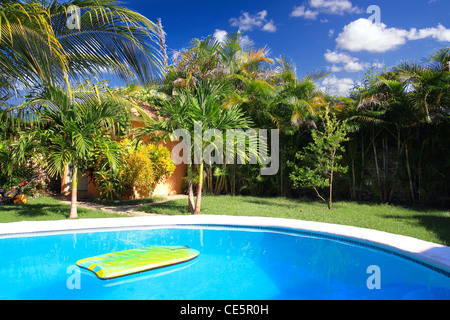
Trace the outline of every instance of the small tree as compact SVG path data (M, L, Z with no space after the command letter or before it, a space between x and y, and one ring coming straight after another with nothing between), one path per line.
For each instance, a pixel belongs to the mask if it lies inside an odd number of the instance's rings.
M115 170L119 155L118 143L112 138L118 126L126 127L128 115L120 100L111 94L105 86L91 85L87 82L73 89L71 94L64 89L54 86L45 87L38 97L28 102L43 107L43 111L40 115L43 124L41 128L36 129L41 141L41 147L47 164L46 168L50 176L63 176L67 167L70 171L72 179L71 198L71 208L69 218L77 218L77 195L78 171L87 169L89 163L92 159L94 154L100 154L104 156Z
M293 182L294 187L309 187L313 188L319 198L325 202L330 210L332 209L332 201L333 183L335 175L341 173L345 173L349 167L340 165L339 162L342 158L341 152L345 152L344 148L341 144L349 139L347 137L346 123L338 120L335 115L331 115L327 109L325 113L321 118L323 123L323 131L316 130L312 131L312 135L313 141L301 151L296 154L296 158L301 162L288 164L293 168L293 172L289 175ZM328 200L319 192L319 188L323 188L328 186L329 192L329 196Z

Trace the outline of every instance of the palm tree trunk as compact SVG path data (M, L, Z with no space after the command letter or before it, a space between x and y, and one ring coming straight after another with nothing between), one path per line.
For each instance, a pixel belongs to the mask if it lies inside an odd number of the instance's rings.
M385 133L382 140L383 144L383 201L384 203L387 199L387 190L388 170L388 162L389 164L388 158L388 154L389 152L388 147L388 143L387 138Z
M193 175L192 170L192 166L190 163L188 166L188 177L187 175L188 181L188 212L190 213L194 213L194 200L193 181L192 179Z
M351 163L352 177L351 194L351 198L352 200L356 200L356 180L355 163L355 159L354 155L351 155Z
M361 134L361 168L360 177L359 196L358 196L361 201L362 196L363 184L365 165L365 153L364 136L362 132Z
M78 181L77 168L75 164L72 169L72 181L71 200L71 208L69 218L77 218L77 193Z
M372 138L372 144L374 155L375 164L377 179L378 183L378 187L380 199L381 202L383 202L383 196L381 180L380 176L380 172L378 162L377 147L376 149L375 139L373 135Z
M210 164L208 168L207 178L208 184L208 189L210 194L214 193L213 192L213 174L212 165Z
M412 176L410 164L408 146L406 142L405 144L405 148L406 162L406 166L408 175L410 194L412 204L413 203L415 203L414 189L413 186Z
M197 187L197 196L195 209L194 214L200 214L201 208L202 189L203 183L203 162L201 162L199 166L199 177Z
M395 163L395 167L393 175L392 184L388 202L391 202L394 194L397 178L396 178L399 167L399 166L403 152L403 144L401 144L401 140L400 131L398 127L397 128L397 158Z

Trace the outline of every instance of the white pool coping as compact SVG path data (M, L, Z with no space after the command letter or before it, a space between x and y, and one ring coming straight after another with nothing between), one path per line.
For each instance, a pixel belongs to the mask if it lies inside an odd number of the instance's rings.
M335 236L339 236L378 246L401 253L415 259L437 267L450 273L450 247L409 237L370 229L341 225L281 218L234 216L210 215L177 215L175 216L148 216L65 220L45 221L27 221L7 223L0 223L0 237L32 236L44 233L50 233L80 232L91 229L111 229L118 228L122 229L146 227L178 225L229 225L267 227L292 228L312 232L323 233Z

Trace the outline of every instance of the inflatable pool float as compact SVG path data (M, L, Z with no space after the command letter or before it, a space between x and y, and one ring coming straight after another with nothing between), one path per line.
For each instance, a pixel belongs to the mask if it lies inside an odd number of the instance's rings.
M119 277L141 272L185 262L193 259L199 255L198 251L186 246L151 246L140 248L127 250L101 255L79 260L75 263L80 267L91 271L100 279L105 280Z

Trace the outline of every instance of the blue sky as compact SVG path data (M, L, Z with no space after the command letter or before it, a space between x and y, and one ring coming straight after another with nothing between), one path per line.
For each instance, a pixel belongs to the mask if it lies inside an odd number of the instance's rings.
M276 1L234 0L227 1L145 0L129 0L123 4L155 21L159 17L167 34L166 42L170 53L188 47L191 39L215 35L219 38L228 32L242 31L255 48L267 46L270 50L270 57L275 58L284 55L291 59L297 67L297 73L299 77L318 69L322 69L332 73L327 78L319 81L318 85L332 93L345 94L355 82L363 78L365 70L370 67L392 66L404 60L420 61L439 48L450 45L450 0L444 0L318 0L280 0ZM381 20L370 19L374 11L367 13L367 8L372 5L378 6Z

